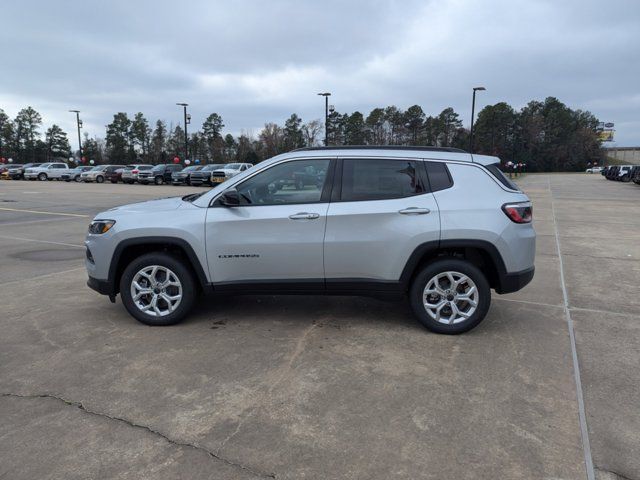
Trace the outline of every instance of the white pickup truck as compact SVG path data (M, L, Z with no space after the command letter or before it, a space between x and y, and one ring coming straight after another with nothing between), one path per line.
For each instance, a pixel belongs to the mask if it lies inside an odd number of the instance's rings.
M44 163L39 166L25 169L24 178L31 180L37 179L41 181L55 179L59 180L63 173L69 173L69 168L67 164L60 162L56 162L54 163Z

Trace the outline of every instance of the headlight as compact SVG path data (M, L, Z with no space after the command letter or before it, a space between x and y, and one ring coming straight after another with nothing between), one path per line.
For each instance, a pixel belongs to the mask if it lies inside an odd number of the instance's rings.
M115 223L115 220L93 220L90 224L88 231L91 234L103 234L107 232L112 228Z

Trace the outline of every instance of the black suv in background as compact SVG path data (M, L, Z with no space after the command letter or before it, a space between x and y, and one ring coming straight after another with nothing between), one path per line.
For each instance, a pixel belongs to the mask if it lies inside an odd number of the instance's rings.
M629 174L629 179L635 183L640 185L640 165L635 165L637 166L633 166Z
M189 166L180 171L172 173L171 180L172 185L183 185L181 184L191 185L190 181L192 173L196 172L203 168L202 166Z
M190 179L190 184L193 186L198 186L203 184L207 184L212 185L211 178L211 173L215 170L225 167L223 164L210 164L204 166L199 170L191 174Z
M172 174L182 170L183 166L179 164L162 164L154 166L151 170L139 171L137 180L141 184L155 183L157 185L161 185L164 183L171 183L172 179Z

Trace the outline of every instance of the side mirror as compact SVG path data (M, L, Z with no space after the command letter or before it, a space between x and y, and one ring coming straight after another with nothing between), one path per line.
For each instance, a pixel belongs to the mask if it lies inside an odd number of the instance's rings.
M240 197L237 190L235 188L231 188L222 193L219 198L219 203L224 206L231 207L240 205Z

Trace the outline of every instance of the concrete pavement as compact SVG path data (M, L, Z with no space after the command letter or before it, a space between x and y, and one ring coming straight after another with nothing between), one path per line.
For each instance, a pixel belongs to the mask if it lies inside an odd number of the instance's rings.
M477 329L456 338L430 334L415 322L406 303L349 297L238 297L202 299L189 321L171 328L150 328L133 321L119 302L115 305L85 287L82 243L88 219L99 211L124 203L196 191L188 187L62 184L57 182L0 182L0 328L0 478L325 478L588 478L562 281L564 277L578 360L591 454L598 479L640 478L640 427L638 415L638 320L640 313L640 217L633 215L640 193L635 185L608 182L598 175L529 175L519 182L532 199L539 237L536 278L525 290L508 296L495 296L489 315ZM562 268L556 251L560 243Z

